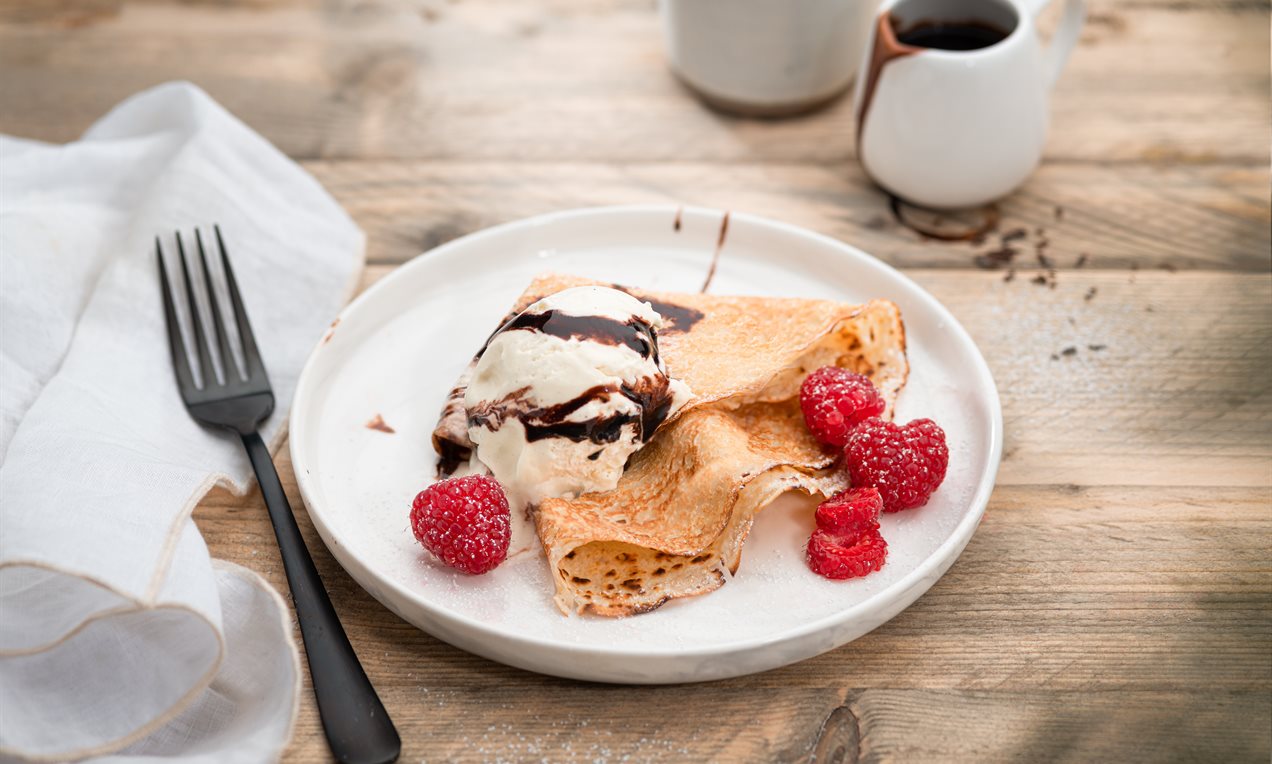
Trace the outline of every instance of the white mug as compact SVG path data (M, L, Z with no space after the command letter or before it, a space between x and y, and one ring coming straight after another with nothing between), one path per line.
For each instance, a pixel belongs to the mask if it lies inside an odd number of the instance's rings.
M1042 156L1049 118L1049 94L1078 38L1085 14L1084 0L1067 0L1061 22L1045 51L1037 34L1035 18L1049 0L884 0L872 25L854 101L859 159L876 183L908 202L936 209L966 208L986 204L1011 192L1031 174ZM961 42L971 49L947 49Z
M805 111L832 100L849 86L856 71L876 7L874 0L660 0L666 46L672 69L709 104L726 110L756 116L777 116Z

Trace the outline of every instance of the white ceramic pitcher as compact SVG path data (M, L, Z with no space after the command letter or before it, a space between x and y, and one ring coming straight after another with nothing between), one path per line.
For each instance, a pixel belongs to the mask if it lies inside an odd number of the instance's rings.
M881 5L866 46L855 95L858 155L866 171L877 183L908 202L939 209L967 208L988 203L1009 193L1028 177L1041 158L1049 119L1049 94L1078 38L1085 14L1084 0L1067 0L1061 21L1048 47L1042 47L1034 20L1049 0L886 0ZM988 31L990 44L965 51L928 47L943 29L965 29Z

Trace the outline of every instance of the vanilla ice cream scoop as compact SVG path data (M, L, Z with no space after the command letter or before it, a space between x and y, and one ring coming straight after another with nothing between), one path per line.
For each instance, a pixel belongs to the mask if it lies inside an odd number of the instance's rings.
M475 446L477 459L493 472L515 503L536 503L548 497L572 497L589 492L610 490L617 485L629 457L646 443L660 425L693 397L687 385L669 376L659 357L657 332L663 319L651 306L622 291L606 287L586 286L567 289L539 300L497 330L480 354L464 395L469 438Z

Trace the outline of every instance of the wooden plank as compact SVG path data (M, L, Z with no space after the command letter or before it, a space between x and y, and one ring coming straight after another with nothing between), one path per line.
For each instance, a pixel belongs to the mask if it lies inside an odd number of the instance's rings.
M754 691L746 705L747 720L725 718L741 710L741 704L727 702L726 692L714 685L694 685L663 689L630 687L620 689L571 683L524 688L525 696L509 691L435 690L419 694L420 722L404 735L403 761L442 762L532 761L537 762L750 762L799 761L813 749L821 721L836 707L838 693L830 690L794 691L777 688ZM330 762L316 718L305 716L297 726L297 734L286 760L297 762ZM651 715L645 707L650 704L664 707ZM679 709L675 714L667 713L668 706Z
M1021 735L1032 728L1042 749L1066 739L1062 733L1111 704L1126 708L1114 715L1119 727L1154 729L1203 717L1225 738L1167 736L1153 742L1164 750L1223 750L1266 758L1269 700L1272 695L1272 569L1265 553L1272 541L1268 489L1159 488L1008 486L997 490L985 521L955 567L916 604L882 628L843 648L804 663L753 677L678 688L608 687L542 677L484 661L418 632L372 600L333 562L302 512L301 526L349 633L406 741L405 756L432 760L583 756L589 759L638 755L654 760L785 760L812 748L825 720L851 690L869 690L852 698L869 750L942 758L1003 758L1020 754ZM247 564L286 590L262 503L255 492L244 501L228 502L222 493L200 507L195 515L214 555ZM294 760L326 760L312 699L304 695ZM1085 743L1124 761L1144 742L1099 726ZM913 716L926 704L932 732L907 737L914 751L903 751L902 731L919 723ZM900 701L875 700L872 688L919 690ZM994 713L999 706L1021 706L1014 713ZM1137 701L1136 693L1153 693L1151 703ZM981 724L965 724L974 714L984 714ZM686 708L711 709L710 714L686 713Z
M919 692L887 689L855 693L846 707L861 738L858 749L850 749L847 761L974 762L1043 761L1054 762L1157 761L1266 762L1272 734L1272 706L1266 693L1119 693L1115 695L1084 693L1007 693Z
M132 4L79 0L36 12L30 2L5 11L0 34L0 131L58 141L70 140L115 103L142 88L172 79L192 79L291 156L306 158L394 158L568 161L714 161L845 162L854 156L851 106L846 98L814 116L777 122L729 117L702 108L671 75L664 62L657 16L651 2L557 3L545 8L509 1L411 4L349 1L319 4ZM1142 6L1109 0L1095 0L1079 49L1055 93L1049 160L1162 163L1235 162L1267 168L1268 37L1266 4Z
M1119 693L1114 697L1079 693L987 693L874 690L848 693L852 702L825 713L834 695L731 688L711 692L694 687L663 690L624 688L625 700L616 705L598 689L592 699L583 692L545 692L544 706L492 701L481 693L423 701L435 714L406 746L423 761L665 761L754 762L785 761L834 762L1185 761L1264 762L1268 751L1269 705L1264 693ZM288 761L328 761L317 725L302 723ZM454 722L464 711L450 710L457 699L463 708L488 717L456 740ZM643 704L671 706L678 712L649 714ZM730 696L739 690L753 693L745 704ZM792 714L791 701L802 704Z
M400 262L465 233L526 216L582 206L633 203L687 204L745 211L801 225L849 242L897 266L973 268L978 254L1001 249L1001 236L990 235L981 244L940 242L922 237L897 221L884 194L871 184L855 161L825 165L734 163L666 163L338 162L312 161L303 163L344 206L369 235L369 258L376 263ZM1022 190L1000 203L1000 233L1021 229L1029 235L1013 244L1024 267L1035 264L1039 243L1046 240L1045 254L1059 267L1071 267L1085 253L1087 268L1217 268L1267 272L1272 261L1272 202L1268 196L1269 167L1116 165L1110 167L1053 163L1042 166ZM921 223L937 222L929 216L909 215ZM967 222L980 223L980 215L971 215Z
M1272 469L1272 281L1266 274L1243 276L1208 273L1074 271L1059 274L1055 290L1030 282L1028 272L1009 283L982 273L910 272L963 322L988 360L1002 398L1006 436L1000 484L1057 483L1083 484L1267 485Z

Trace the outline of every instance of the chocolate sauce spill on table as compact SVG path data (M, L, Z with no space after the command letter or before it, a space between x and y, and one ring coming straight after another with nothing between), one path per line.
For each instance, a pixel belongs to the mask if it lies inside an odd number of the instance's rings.
M714 277L722 249L726 240L729 225L730 215L730 211L725 211L722 221L717 241L705 280L699 292L704 294L708 289Z
M889 193L891 211L897 221L904 226L926 238L952 242L976 240L997 229L1000 217L998 207L992 203L981 208L982 219L980 224L962 229L950 231L922 226L907 218L903 212L903 207L912 207L916 209L925 209Z
M682 220L683 208L681 207L676 209L677 211L673 223L673 230L676 232L680 232L682 225Z

